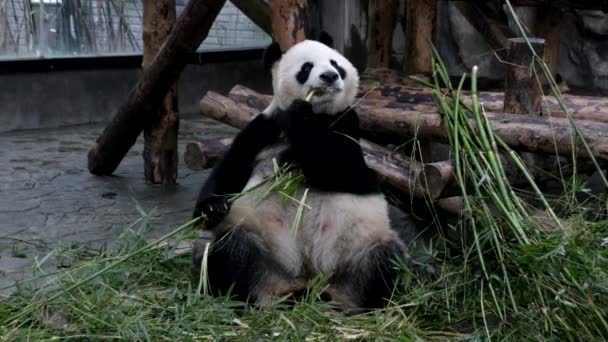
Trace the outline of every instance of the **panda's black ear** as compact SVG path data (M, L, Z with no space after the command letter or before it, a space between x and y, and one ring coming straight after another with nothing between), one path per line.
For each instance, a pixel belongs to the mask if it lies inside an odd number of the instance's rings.
M322 43L331 48L333 48L333 39L326 31L322 31L319 36L319 37L318 41Z
M280 47L278 43L277 42L273 42L265 49L263 57L264 68L267 70L271 70L274 63L281 59L282 55L282 52Z

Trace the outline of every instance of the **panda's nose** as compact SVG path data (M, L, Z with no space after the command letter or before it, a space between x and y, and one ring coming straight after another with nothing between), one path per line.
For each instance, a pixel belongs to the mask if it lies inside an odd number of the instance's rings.
M331 84L335 82L338 78L339 76L336 72L330 71L326 71L320 75L320 79L329 84Z

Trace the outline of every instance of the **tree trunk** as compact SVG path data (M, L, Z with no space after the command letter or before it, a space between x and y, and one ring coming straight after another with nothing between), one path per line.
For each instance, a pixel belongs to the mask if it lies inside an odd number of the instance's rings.
M308 18L306 0L270 0L270 10L272 22L272 34L273 38L279 45L282 51L286 51L293 45L306 39L307 34L309 30L308 25Z
M560 9L554 8L542 8L537 15L535 32L537 37L545 39L545 61L553 78L556 78L559 59L559 55L561 43L561 27L562 13Z
M152 119L149 114L155 112L161 105L169 89L178 79L190 56L198 47L206 36L214 20L224 5L225 0L209 0L205 1L189 1L179 19L156 56L147 68L143 72L142 76L130 93L125 104L119 108L113 119L97 140L95 146L88 152L88 168L91 173L97 175L108 175L112 174L133 144L143 129L144 125Z
M533 52L529 49L528 44L524 38L513 38L508 40L509 50L507 56L507 69L505 85L504 111L508 113L521 114L530 114L537 115L541 114L542 90L542 81L544 77L541 71L535 72L538 68L534 67L534 57ZM540 39L530 38L529 41L537 55L542 58L544 55L544 40Z
M389 68L391 63L393 34L397 20L397 12L399 8L399 0L369 0L369 16L368 39L368 48L367 67L382 67Z
M179 125L179 119L177 97L177 85L175 82L169 89L161 106L149 114L152 119L144 123L144 149L143 153L145 181L149 184L168 184L175 183L178 171L178 149L177 140ZM176 11L175 0L144 0L143 19L143 40L144 46L142 66L145 70L153 60L175 23L176 17Z
M408 0L406 6L406 42L407 46L406 59L406 71L411 74L423 73L427 73L431 72L432 50L429 41L435 43L436 39L436 24L437 0Z

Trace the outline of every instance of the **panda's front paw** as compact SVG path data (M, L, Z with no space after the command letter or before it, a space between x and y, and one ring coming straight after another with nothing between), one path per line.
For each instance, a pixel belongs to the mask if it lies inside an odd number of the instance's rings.
M312 103L309 102L304 100L297 99L295 100L294 100L290 106L287 111L293 113L303 116L314 115Z
M230 209L230 205L224 196L213 196L198 202L195 208L193 216L195 218L202 216L204 217L205 226L209 228L213 227L222 221L228 213Z
M278 119L280 127L284 129L289 131L293 129L303 129L305 124L315 121L315 113L314 115L312 104L306 101L302 100L295 100L287 109L279 114Z

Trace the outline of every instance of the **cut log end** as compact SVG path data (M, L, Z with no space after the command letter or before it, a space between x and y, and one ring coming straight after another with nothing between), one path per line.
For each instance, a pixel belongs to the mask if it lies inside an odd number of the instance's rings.
M201 171L209 168L209 159L205 152L205 148L199 143L195 142L193 143L189 143L186 145L186 149L184 153L184 161L186 165L190 170L197 171Z
M454 179L453 164L449 161L442 161L440 162L430 163L424 165L417 178L421 186L426 188L432 200L438 199L443 193L447 185L451 184Z
M215 140L210 140L202 142L194 142L187 144L184 154L184 161L189 169L195 171L200 171L214 167L216 164L228 150L232 144L233 138L225 138L227 139Z

